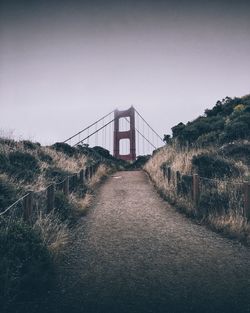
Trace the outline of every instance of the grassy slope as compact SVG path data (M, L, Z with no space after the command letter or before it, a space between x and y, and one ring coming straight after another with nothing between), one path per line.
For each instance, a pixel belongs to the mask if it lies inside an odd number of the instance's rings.
M85 213L91 201L91 193L77 189L67 198L60 192L56 192L55 199L55 210L49 214L39 216L33 225L28 225L17 219L10 219L4 216L0 217L0 312L14 312L37 311L35 302L39 301L53 285L53 268L70 241L74 230L74 224L81 215ZM17 142L9 139L0 139L0 213L16 200L30 190L37 192L44 190L50 183L62 181L65 176L73 174L102 158L102 163L93 177L88 183L86 187L90 190L113 168L124 164L115 161L106 150L97 147L92 149L85 147L73 148L65 144L58 143L49 147L43 147L39 144L28 141ZM27 309L27 303L32 299L34 303Z
M202 221L217 230L246 242L250 242L250 226L242 215L242 192L239 187L241 182L249 178L250 160L250 95L244 97L232 99L227 98L222 101L217 103L211 110L206 110L204 115L185 125L181 123L172 128L173 132L173 137L166 136L167 145L156 152L146 165L145 168L152 178L158 188L169 200L186 213ZM173 172L179 171L182 175L183 179L181 188L187 184L190 176L195 173L211 180L201 179L201 186L202 192L198 210L194 207L190 196L181 192L177 196L174 182L168 184L164 178L162 172L162 165L170 166Z

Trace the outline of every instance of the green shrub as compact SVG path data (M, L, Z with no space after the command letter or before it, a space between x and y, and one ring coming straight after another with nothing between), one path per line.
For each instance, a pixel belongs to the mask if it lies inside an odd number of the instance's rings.
M244 139L249 138L250 134L250 128L246 122L242 121L234 121L226 126L225 130L221 137L221 142L224 143L224 142L228 142L239 139Z
M77 149L65 143L62 143L58 142L52 145L53 150L54 148L57 152L58 151L62 152L71 157L75 155L77 153Z
M204 147L211 145L215 145L217 142L218 144L219 134L217 131L213 131L206 134L204 134L198 137L197 142L196 142L199 147L201 146Z
M0 138L0 144L5 145L11 146L15 146L16 145L16 141L15 141L12 139L4 138Z
M4 172L9 169L10 165L8 156L6 154L0 153L0 171L3 172Z
M7 208L9 206L17 200L17 193L14 187L14 186L9 183L7 183L4 179L0 178L0 212Z
M40 143L34 143L28 140L25 140L20 142L23 143L24 148L27 149L31 150L35 150L41 146Z
M221 155L232 158L236 160L240 160L244 162L249 165L250 165L250 144L234 143L229 143L231 144L224 145L219 151Z
M58 183L64 180L70 173L59 168L53 167L48 167L45 172L45 176L47 180L53 181L57 183Z
M219 143L225 143L240 139L250 139L250 103L249 96L245 97L232 99L227 97L221 101L218 101L212 109L205 110L205 116L201 116L185 125L181 122L172 128L173 138L176 138L180 144L184 144L189 143L189 145L193 145L200 144L204 145L217 143L219 138ZM212 136L209 136L210 132Z
M53 267L49 253L39 237L29 226L20 221L12 221L11 223L4 219L0 219L0 251L1 255L0 260L0 311L16 312L16 311L20 312L19 302L28 302L31 300L37 299L43 294L45 294L52 280Z
M173 138L179 137L184 129L185 127L185 126L182 122L180 123L173 127L172 127L171 131L172 129Z
M71 218L72 216L72 207L68 199L64 194L63 192L57 191L55 194L55 211L58 215L61 220L64 221Z
M51 164L53 163L53 159L50 155L46 153L41 150L38 152L38 155L39 159L43 162L47 162L45 163Z
M226 176L227 177L238 176L242 173L240 171L233 163L218 155L208 154L204 153L193 157L192 162L192 164L195 168L198 174L203 177L212 178L222 178Z
M6 167L6 172L10 174L18 179L21 179L29 182L34 180L40 172L39 164L37 159L33 156L28 153L18 152L20 151L14 151L16 152L11 152L9 155L9 164L7 168Z
M143 156L138 156L136 160L130 165L129 164L128 169L136 169L141 168L149 161L150 157L150 155L145 155Z
M228 192L219 192L215 189L209 189L208 191L204 192L201 193L199 203L199 210L202 216L207 216L209 213L214 214L222 214L227 212L229 208L229 196Z
M180 192L185 195L190 195L192 191L192 176L186 175L182 175L181 178L180 185L179 189L180 187Z
M96 146L92 148L93 150L94 151L98 153L101 157L107 158L107 159L112 157L110 154L109 150L105 149L104 148L99 146Z

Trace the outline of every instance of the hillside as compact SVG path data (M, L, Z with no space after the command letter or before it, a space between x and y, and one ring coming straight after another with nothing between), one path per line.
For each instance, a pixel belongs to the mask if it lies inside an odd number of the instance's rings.
M114 159L107 150L100 147L89 148L85 146L79 146L75 148L63 143L57 143L51 146L44 147L39 144L28 141L17 141L1 138L0 143L0 312L38 312L36 303L42 302L46 305L49 290L53 288L56 278L55 274L58 261L62 258L73 239L78 220L85 214L93 198L92 192L99 181L117 168L123 167L123 163ZM48 205L51 194L49 186L54 186L53 193L53 207L49 209ZM24 207L32 201L28 212ZM65 181L69 183L65 192ZM80 171L85 174L81 180Z
M186 124L180 123L172 128L172 136L165 135L166 146L156 151L145 166L145 170L148 172L161 194L183 212L218 231L246 242L250 242L250 228L244 212L244 201L243 182L249 180L250 168L250 95L239 98L226 98L219 102L211 109L207 109L203 115ZM198 174L199 199L194 203L193 185L193 174Z
M172 140L176 140L182 144L186 144L203 146L208 145L220 145L237 140L250 140L250 95L232 99L227 97L221 101L217 101L216 105L211 109L205 110L204 115L199 117L185 125L182 122L172 128ZM165 136L166 141L171 140L169 136Z

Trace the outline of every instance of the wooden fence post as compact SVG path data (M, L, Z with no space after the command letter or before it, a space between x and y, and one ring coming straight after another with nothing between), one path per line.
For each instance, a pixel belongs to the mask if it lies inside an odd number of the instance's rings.
M245 181L247 182L244 182L243 187L244 185L244 216L248 219L246 220L250 220L250 183L249 181Z
M181 175L179 171L177 171L176 174L176 188L177 196L180 192L180 187L181 179Z
M84 186L85 178L85 174L83 168L80 172L80 185L83 186Z
M89 178L89 167L86 167L85 172L85 179L88 180Z
M97 162L94 166L94 174L97 172L99 165Z
M167 172L168 184L169 184L171 180L171 167L169 167L167 168Z
M33 191L30 191L26 197L24 198L23 207L24 205L24 210L23 214L24 220L29 222L31 221L31 217L33 208Z
M55 193L55 187L53 184L51 185L47 188L47 211L48 213L52 211L54 209Z
M71 190L74 191L72 190L76 190L77 186L78 176L76 172L74 175L73 173L72 180L72 186Z
M193 201L196 208L198 207L199 199L200 195L200 191L199 176L198 174L193 174Z
M93 175L93 166L90 166L89 171L89 178L91 179Z
M162 169L163 173L164 180L166 177L166 166L164 165Z
M65 196L68 196L69 194L69 177L66 177L63 183L63 192Z

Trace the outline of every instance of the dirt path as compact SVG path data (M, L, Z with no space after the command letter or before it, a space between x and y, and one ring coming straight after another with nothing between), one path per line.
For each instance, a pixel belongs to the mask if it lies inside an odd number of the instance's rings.
M223 238L202 226L197 225L170 207L167 203L160 199L146 176L143 172L118 172L101 187L94 206L83 220L79 229L75 243L72 247L64 266L61 284L60 305L57 306L60 312L130 313L187 312L250 312L250 250L236 242Z

